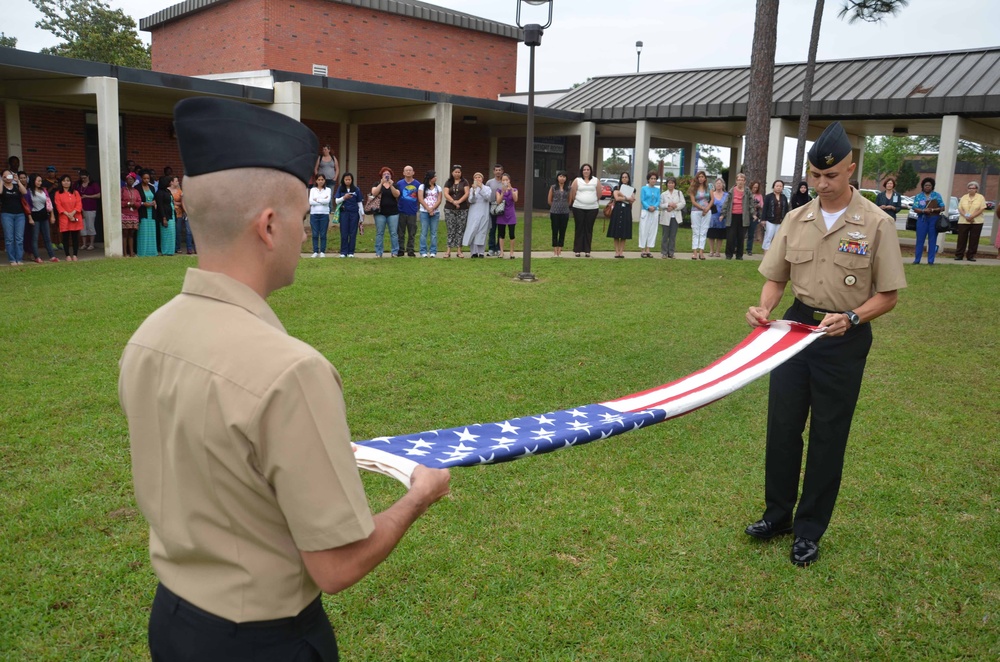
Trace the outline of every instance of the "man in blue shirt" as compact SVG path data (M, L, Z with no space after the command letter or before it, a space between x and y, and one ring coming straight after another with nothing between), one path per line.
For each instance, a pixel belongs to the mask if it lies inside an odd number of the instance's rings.
M398 236L399 240L397 256L402 257L404 253L404 244L407 255L415 258L414 245L418 207L417 193L420 183L413 178L414 170L412 166L406 165L403 170L404 177L396 183L396 187L401 192L397 200L399 211Z

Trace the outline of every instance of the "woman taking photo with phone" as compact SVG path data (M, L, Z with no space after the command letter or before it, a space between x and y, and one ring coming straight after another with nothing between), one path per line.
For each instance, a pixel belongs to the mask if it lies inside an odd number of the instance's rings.
M497 216L498 234L498 240L501 257L504 251L503 247L505 235L509 234L508 250L510 259L514 259L516 216L515 205L518 200L518 190L512 187L510 177L506 172L501 177L501 189L496 192L495 202L499 204L502 200L504 204L503 212Z

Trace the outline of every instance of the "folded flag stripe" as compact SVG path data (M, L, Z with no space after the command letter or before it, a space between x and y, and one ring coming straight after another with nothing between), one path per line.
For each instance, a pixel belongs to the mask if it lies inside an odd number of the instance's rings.
M680 380L611 401L492 423L470 425L367 440L354 444L356 459L360 468L387 474L406 484L417 464L440 468L504 462L596 441L683 415L721 398L755 380L803 349L823 334L813 327L783 320L756 329L742 342L716 362Z

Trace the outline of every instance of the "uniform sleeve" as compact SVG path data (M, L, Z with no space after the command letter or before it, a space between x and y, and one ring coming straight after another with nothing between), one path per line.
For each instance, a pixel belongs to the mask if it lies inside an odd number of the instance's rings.
M877 231L877 247L872 264L872 287L875 292L888 292L906 288L906 283L899 241L894 222L887 219L879 224Z
M275 382L262 400L251 427L257 440L261 472L272 487L297 548L303 551L318 551L342 546L368 537L375 528L353 454L340 381L333 366L320 356L303 359L290 366Z
M787 220L780 225L758 269L759 273L769 280L786 284L790 279L790 265L786 259L787 237L787 231L790 225Z

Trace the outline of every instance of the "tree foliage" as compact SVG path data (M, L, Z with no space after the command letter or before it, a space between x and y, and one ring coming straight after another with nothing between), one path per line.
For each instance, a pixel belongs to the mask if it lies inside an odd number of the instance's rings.
M47 31L63 41L54 47L42 49L42 53L150 70L151 64L149 50L138 38L136 22L121 9L113 9L101 0L31 0L32 4L43 14L43 18L36 23L36 27Z
M913 190L917 188L919 183L919 175L913 165L912 161L907 160L903 162L896 177L896 189L901 192L905 192Z
M842 8L838 15L840 19L847 18L850 25L860 21L874 23L880 22L887 16L894 16L903 8L909 5L909 0L844 0Z
M863 177L875 180L879 185L885 177L891 174L898 175L901 171L905 160L919 154L922 150L923 145L920 139L912 136L867 136L866 140L863 167ZM899 185L899 190L908 190Z
M602 176L618 178L622 172L628 172L630 169L630 163L627 157L626 149L622 148L612 148L608 157L602 161L601 168Z
M6 33L0 32L0 47L11 48L16 48L17 38L15 37L4 35Z
M960 140L958 147L958 159L974 165L980 174L980 192L985 191L987 177L990 171L1000 168L1000 151L971 141Z

